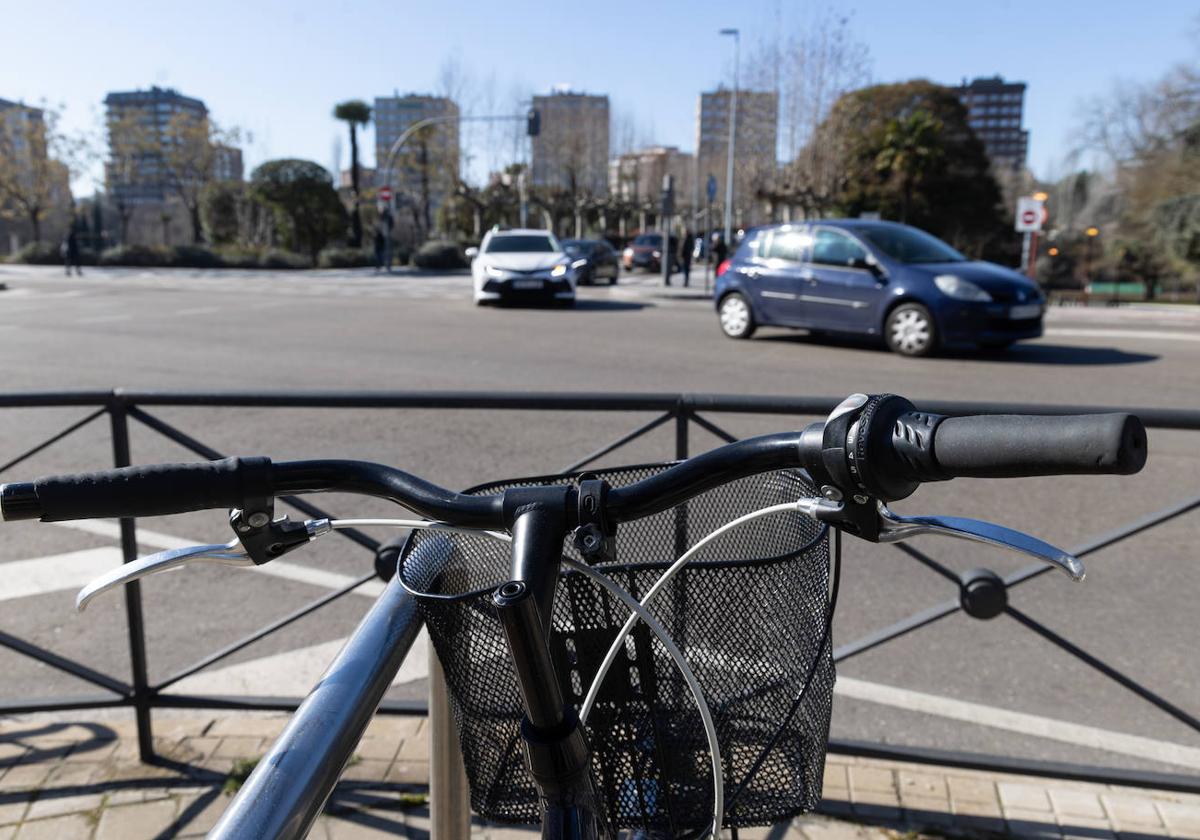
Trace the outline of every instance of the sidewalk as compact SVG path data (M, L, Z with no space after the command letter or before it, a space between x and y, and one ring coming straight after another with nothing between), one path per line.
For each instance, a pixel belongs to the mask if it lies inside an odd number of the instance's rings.
M139 764L132 721L80 718L78 723L39 715L0 721L0 840L137 840L204 836L230 802L229 792L288 721L284 715L233 714L220 717L160 717L155 718L156 747L165 761L160 767ZM740 831L746 840L857 840L919 836L1078 838L1200 838L1200 796L1012 776L831 756L827 762L823 802L818 814L772 828ZM426 804L428 757L423 718L377 718L368 730L329 805L310 836L324 840L363 840L388 837L428 838L429 826ZM535 838L536 832L477 824L473 836L481 838Z

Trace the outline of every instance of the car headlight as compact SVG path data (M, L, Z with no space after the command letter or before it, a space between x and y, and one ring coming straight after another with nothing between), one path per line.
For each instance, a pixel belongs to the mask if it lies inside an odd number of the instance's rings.
M939 275L934 278L935 285L945 294L954 299L978 302L989 302L993 299L990 294L975 284L954 275Z
M633 249L630 247L626 247L623 252L623 256L632 258L633 254Z
M584 267L588 264L588 260L585 258L580 258L571 263L571 267L576 269Z
M500 278L504 276L505 272L491 265L485 265L484 267L487 275L494 278Z
M561 263L554 266L550 273L550 277L560 277L566 274L567 270L567 265Z
M661 258L661 251L655 249L652 253L652 257L656 259Z

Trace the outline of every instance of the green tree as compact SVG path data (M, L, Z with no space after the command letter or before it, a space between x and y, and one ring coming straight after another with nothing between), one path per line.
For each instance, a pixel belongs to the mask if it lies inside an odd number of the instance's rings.
M251 176L251 196L272 209L291 249L308 253L315 264L318 253L327 244L345 231L345 211L335 191L329 172L314 162L296 159L280 159L267 162L255 169Z
M1015 241L1001 206L1001 193L983 147L967 123L967 111L951 89L920 79L902 83L871 86L842 95L816 134L817 141L835 134L841 138L838 187L831 203L835 212L852 216L867 211L879 212L884 218L900 219L935 234L971 255L1007 259Z
M942 163L945 153L943 138L944 124L924 109L917 109L902 117L889 120L884 131L883 146L876 155L875 162L876 171L886 176L897 185L901 196L900 211L900 221L906 223L916 185L931 175Z
M245 200L245 189L242 183L225 181L210 184L201 191L199 209L203 228L206 240L215 245L227 245L236 243L239 238L240 228L241 205Z
M350 135L352 196L353 205L351 213L351 235L349 245L354 249L362 246L363 230L359 204L360 198L357 127L368 123L371 116L371 107L361 100L349 100L335 106L333 117L348 124ZM334 173L335 179L338 173Z

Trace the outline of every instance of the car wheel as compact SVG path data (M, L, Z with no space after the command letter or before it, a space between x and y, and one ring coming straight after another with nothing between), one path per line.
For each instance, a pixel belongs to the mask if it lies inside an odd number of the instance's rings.
M936 349L938 340L935 322L929 310L920 304L906 303L897 307L889 314L885 327L885 339L890 350L899 354L912 357L923 357L931 355Z
M748 302L741 294L731 293L722 299L718 312L720 325L726 336L735 339L747 339L752 335L756 327L752 311Z

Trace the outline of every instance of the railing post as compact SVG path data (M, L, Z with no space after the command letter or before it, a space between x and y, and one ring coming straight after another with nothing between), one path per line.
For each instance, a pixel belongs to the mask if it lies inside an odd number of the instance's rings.
M124 586L131 661L133 696L140 759L147 764L157 761L153 745L151 715L152 697L148 687L144 624L139 582L135 581ZM117 468L131 466L130 444L126 408L122 400L115 395L109 406L113 444L114 463ZM138 558L134 518L121 518L120 523L121 544L124 563L130 563Z
M439 840L469 840L471 812L468 781L453 718L449 706L449 698L443 670L431 640L429 644L428 667L429 703L428 716L430 763L430 836Z

